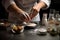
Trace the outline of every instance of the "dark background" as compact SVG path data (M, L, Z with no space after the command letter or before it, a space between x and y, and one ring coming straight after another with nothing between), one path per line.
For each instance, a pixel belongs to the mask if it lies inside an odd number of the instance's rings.
M2 6L1 1L3 0L0 0L0 19L7 19L8 17L8 13L4 10L6 9Z
M40 12L40 16L41 20L43 15L41 14L46 13L48 14L48 18L49 16L50 9L55 9L53 10L59 11L59 15L60 13L60 0L51 0L51 3L49 8L45 10L41 10Z
M42 13L44 12L49 13L50 8L51 9L54 9L60 11L60 0L51 0L51 4L49 8L46 10L42 10L41 9L40 14L42 18ZM6 12L4 8L1 4L1 0L0 1L0 19L7 19L8 17L8 13Z

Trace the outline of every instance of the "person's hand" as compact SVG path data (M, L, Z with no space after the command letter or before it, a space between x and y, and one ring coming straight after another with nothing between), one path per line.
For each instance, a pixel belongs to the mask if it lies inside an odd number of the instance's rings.
M31 19L28 13L25 13L25 14L27 18L28 19L24 19L24 22L28 22L27 23L31 21Z
M31 10L31 13L29 14L32 20L37 14L38 14L41 8L40 4L36 4L36 6L35 4Z
M28 14L29 13L24 12L19 14L18 13L17 17L20 21L29 22L27 21L31 20Z
M33 8L31 11L31 13L29 15L32 20L38 13L38 11L37 10Z

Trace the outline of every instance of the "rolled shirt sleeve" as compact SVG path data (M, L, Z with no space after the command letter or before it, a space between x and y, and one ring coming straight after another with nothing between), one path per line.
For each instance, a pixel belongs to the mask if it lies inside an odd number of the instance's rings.
M48 8L50 6L51 0L39 0L42 1L48 6L46 8L42 8L44 9Z
M6 10L11 4L15 4L14 0L2 0L2 4L5 8Z

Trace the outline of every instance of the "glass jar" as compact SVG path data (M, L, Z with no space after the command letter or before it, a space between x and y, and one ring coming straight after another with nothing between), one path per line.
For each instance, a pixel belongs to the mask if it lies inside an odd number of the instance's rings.
M47 13L43 13L42 24L43 25L47 27L48 25L47 17Z

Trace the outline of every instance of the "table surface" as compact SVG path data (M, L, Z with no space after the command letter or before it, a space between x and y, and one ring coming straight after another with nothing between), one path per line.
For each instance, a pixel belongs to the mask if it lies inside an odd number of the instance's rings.
M49 35L49 33L47 33L47 35L44 36L38 35L31 30L35 30L33 29L30 30L26 30L22 33L18 34L14 34L7 32L9 31L4 30L0 30L0 40L60 40L60 38L57 34L57 36L53 36Z

